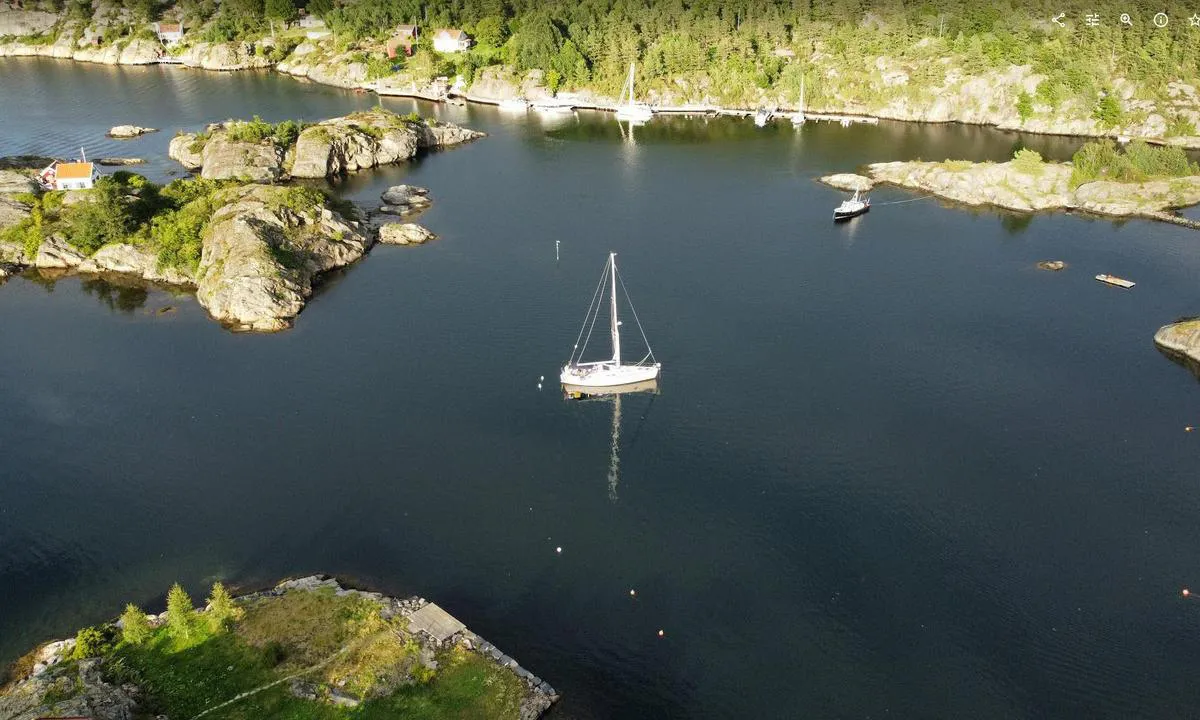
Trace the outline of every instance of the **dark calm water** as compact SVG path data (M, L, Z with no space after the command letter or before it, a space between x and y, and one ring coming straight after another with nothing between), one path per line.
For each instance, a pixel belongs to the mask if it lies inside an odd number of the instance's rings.
M490 138L398 168L355 176L340 189L365 202L396 181L429 186L437 203L422 219L442 240L421 248L381 248L325 285L290 333L235 336L209 320L191 298L85 282L8 280L0 294L0 661L10 661L34 643L116 615L127 600L155 606L175 579L199 595L214 578L247 587L302 573L329 572L375 588L433 598L564 692L556 717L1159 718L1200 714L1200 605L1181 597L1182 587L1200 588L1198 475L1200 388L1192 374L1157 353L1150 338L1160 324L1200 310L1200 234L1173 227L1048 214L1027 218L920 202L883 207L845 227L828 222L839 196L811 178L879 159L1007 158L1020 137L977 128L901 125L754 129L749 121L658 120L625 139L612 119L583 114L556 127L484 108L420 108L489 131ZM145 156L156 179L178 170L164 156L171 132L230 117L323 118L374 104L375 99L268 75L111 68L11 59L0 65L0 152ZM607 252L614 249L665 374L661 394L623 400L618 483L608 482L612 403L563 401L550 379L567 355ZM129 143L102 139L107 127L128 121L165 130ZM1050 157L1069 155L1071 140L1026 138ZM1139 281L1128 293L1093 281L1106 271ZM1048 257L1071 263L1059 275L1033 269ZM914 196L880 189L875 203Z

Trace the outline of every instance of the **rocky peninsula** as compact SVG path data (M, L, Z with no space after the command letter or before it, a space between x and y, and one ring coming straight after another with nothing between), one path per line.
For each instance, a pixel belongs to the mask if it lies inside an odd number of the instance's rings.
M74 638L44 644L13 664L0 691L0 717L10 720L73 716L109 720L155 717L175 720L286 716L294 718L406 717L419 710L421 717L471 717L522 720L536 720L559 698L555 690L432 602L419 597L401 599L342 587L336 580L320 575L280 583L272 589L233 597L217 582L203 610L196 610L186 592L177 584L168 595L166 612L150 616L131 604L117 621L80 630Z
M408 216L430 205L427 189L404 185L383 192L381 214L364 218L358 208L311 187L268 184L296 177L319 178L410 159L422 149L452 145L483 136L472 130L376 110L305 126L234 120L213 126L203 135L181 135L171 142L171 155L201 175L159 187L134 174L122 171L100 179L92 190L43 192L32 177L47 158L13 158L0 161L0 262L6 276L25 267L90 274L117 274L194 289L199 303L216 319L234 330L271 332L290 328L323 274L361 259L376 242L400 245L423 244L437 236L419 225L379 219L388 215Z

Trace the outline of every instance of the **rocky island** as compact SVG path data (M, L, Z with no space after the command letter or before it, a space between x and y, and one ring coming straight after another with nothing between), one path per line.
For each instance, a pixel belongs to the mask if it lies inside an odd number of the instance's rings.
M14 663L0 687L0 716L8 720L33 720L44 717L87 717L96 720L129 720L151 716L173 720L284 717L304 719L427 717L536 720L559 698L555 690L432 602L416 597L401 599L345 588L332 578L314 576L280 583L272 589L233 598L220 583L215 583L205 608L197 611L179 584L168 593L166 612L150 616L131 604L117 621L79 630L75 638L46 643Z
M1162 327L1154 334L1154 340L1157 346L1168 356L1181 361L1200 378L1200 318L1185 318Z
M867 166L865 175L843 173L822 177L821 182L842 189L868 189L881 183L917 190L948 200L974 206L989 205L1015 211L1079 210L1100 215L1123 217L1142 217L1182 224L1191 224L1170 211L1200 202L1200 167L1190 161L1181 148L1153 147L1136 141L1123 150L1110 140L1087 143L1069 163L1045 162L1035 150L1019 149L1011 161L1000 163L953 160L874 163Z
M304 124L288 121L272 125L261 120L234 120L212 125L203 133L181 133L170 141L169 156L205 179L243 179L255 182L273 182L290 178L329 178L360 170L407 161L422 150L448 147L484 137L483 133L447 123L437 123L414 115L403 116L378 108L312 124Z
M483 136L476 131L376 110L305 126L294 123L267 124L259 120L223 122L202 135L180 135L171 143L171 154L189 167L201 170L201 177L177 180L161 188L133 173L119 172L98 179L94 189L43 192L32 177L45 158L7 158L0 168L0 263L6 275L24 267L94 274L117 273L153 282L194 288L199 303L217 320L235 330L274 331L290 328L322 274L361 259L377 241L400 245L421 244L437 236L414 223L368 224L356 207L312 187L264 184L294 177L322 177L409 159L422 149L456 144ZM404 216L430 205L427 189L404 185L383 192L382 212Z

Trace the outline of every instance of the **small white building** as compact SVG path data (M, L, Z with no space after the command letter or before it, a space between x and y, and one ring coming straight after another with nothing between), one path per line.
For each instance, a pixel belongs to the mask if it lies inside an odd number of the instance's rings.
M441 53L454 53L466 51L470 48L472 41L469 35L460 29L444 28L436 31L432 40L434 50Z
M319 16L305 13L298 21L298 26L307 30L327 30L326 22Z
M97 175L93 162L84 161L78 162L62 162L56 161L39 173L39 179L43 187L49 190L80 190L93 188Z
M182 23L156 22L154 25L154 30L161 43L166 46L172 46L182 41L184 30Z

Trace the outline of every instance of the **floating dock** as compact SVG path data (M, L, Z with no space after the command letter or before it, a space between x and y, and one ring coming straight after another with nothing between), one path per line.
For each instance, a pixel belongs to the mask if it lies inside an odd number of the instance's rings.
M1105 274L1100 274L1095 276L1095 279L1099 281L1107 284L1125 289L1128 289L1134 287L1136 283L1128 280L1111 275Z

